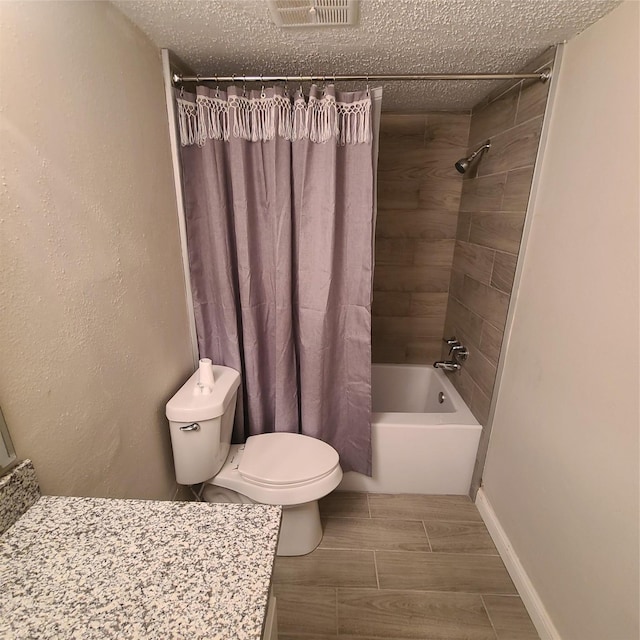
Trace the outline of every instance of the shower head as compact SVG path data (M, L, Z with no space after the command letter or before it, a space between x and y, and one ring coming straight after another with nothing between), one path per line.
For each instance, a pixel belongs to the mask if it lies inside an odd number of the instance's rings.
M471 165L476 158L481 155L484 151L488 151L491 145L490 140L487 140L484 144L471 154L469 157L458 160L455 164L455 169L463 175Z

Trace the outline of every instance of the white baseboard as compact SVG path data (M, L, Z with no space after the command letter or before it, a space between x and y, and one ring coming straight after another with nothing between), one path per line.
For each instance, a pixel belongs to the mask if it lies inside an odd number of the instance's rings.
M482 488L479 488L475 502L477 507L510 576L513 581L539 635L542 640L562 640L534 586L520 561Z

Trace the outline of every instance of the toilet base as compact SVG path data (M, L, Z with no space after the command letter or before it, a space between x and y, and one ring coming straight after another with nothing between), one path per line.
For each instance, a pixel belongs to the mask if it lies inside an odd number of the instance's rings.
M318 500L301 504L283 506L283 513L276 556L298 556L308 554L318 546L322 538L322 527L319 513ZM202 495L203 501L215 503L235 503L258 504L246 496L235 491L210 484L206 484Z
M277 552L277 556L296 556L305 555L311 552L319 545L323 535L317 500L303 504L284 506Z

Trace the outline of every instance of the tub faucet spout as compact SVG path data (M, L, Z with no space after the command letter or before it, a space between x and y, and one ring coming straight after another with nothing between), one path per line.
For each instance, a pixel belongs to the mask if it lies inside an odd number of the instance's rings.
M454 361L437 361L432 365L436 368L442 369L446 371L456 371L461 369L461 365Z

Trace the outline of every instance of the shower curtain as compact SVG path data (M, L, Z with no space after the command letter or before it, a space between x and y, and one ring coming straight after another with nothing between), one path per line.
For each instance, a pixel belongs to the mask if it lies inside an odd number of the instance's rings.
M177 97L182 150L188 251L200 356L240 370L243 384L233 441L244 441L249 435L277 431L297 432L327 441L339 452L342 468L371 475L371 317L372 255L376 137L379 121L381 90L337 94L331 85L322 92L312 85L308 100L298 91L293 102L280 87L248 93L231 86L226 93L198 86L197 95L183 93Z

